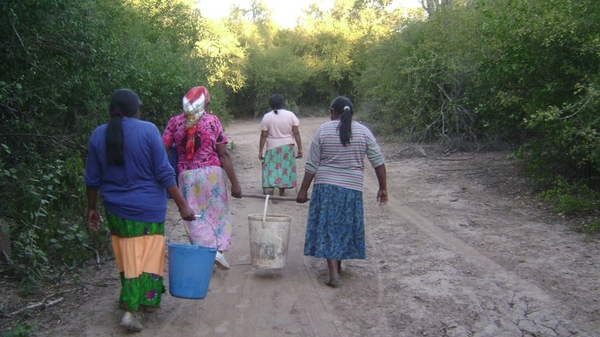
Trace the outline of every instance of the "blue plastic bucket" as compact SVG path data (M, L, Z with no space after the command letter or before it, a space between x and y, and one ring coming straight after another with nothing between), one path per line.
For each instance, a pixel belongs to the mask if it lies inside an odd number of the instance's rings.
M190 299L204 299L207 294L211 277L217 249L215 248L193 245L167 242L169 263L168 265L169 279L169 291L172 296Z

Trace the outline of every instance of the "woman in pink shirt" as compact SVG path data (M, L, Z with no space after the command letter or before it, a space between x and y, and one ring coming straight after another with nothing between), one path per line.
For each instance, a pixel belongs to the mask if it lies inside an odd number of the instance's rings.
M183 98L183 113L171 118L166 127L162 137L163 143L168 153L172 145L176 146L178 157L177 167L179 187L185 199L199 217L194 221L188 221L184 222L191 244L218 248L215 263L221 269L230 269L222 252L227 250L231 243L231 235L230 208L227 190L227 177L231 183L231 196L240 199L242 195L241 188L235 173L233 162L227 147L228 140L218 117L208 112L210 97L207 89L201 85L191 89Z
M264 115L261 122L261 134L259 144L259 153L258 158L263 162L262 169L262 180L263 190L279 188L279 195L283 196L286 189L296 188L297 183L296 158L302 158L302 146L301 139L298 127L299 121L295 114L289 110L283 109L284 98L279 94L273 94L270 98L269 102L272 110ZM264 150L266 144L266 152Z

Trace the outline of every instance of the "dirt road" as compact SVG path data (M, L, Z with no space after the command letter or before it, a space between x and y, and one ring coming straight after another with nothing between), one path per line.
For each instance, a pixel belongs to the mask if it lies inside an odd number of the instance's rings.
M600 336L600 246L598 241L572 231L560 219L548 215L529 202L511 165L505 160L507 153L476 154L427 157L410 147L380 142L387 157L389 204L381 207L376 204L377 182L372 168L367 166L364 189L367 244L367 260L344 261L340 289L324 286L327 269L324 261L303 256L304 234L308 205L282 200L269 206L271 211L292 216L287 266L281 271L252 269L250 257L248 214L262 213L264 200L256 198L233 199L234 244L226 256L232 267L230 271L216 271L211 280L208 296L202 300L178 299L165 294L162 309L143 318L145 329L136 336L221 336L225 337L270 336L326 337L331 336L479 336ZM93 280L88 280L76 301L46 309L55 312L38 325L36 336L129 336L117 325L122 313L115 309L119 286L114 261L106 261ZM261 193L258 154L258 121L232 123L225 131L233 145L236 170L244 193ZM304 147L307 151L315 128L326 118L303 118L300 126ZM176 208L171 204L167 222L172 225L177 219ZM182 228L175 228L172 240L182 239ZM304 164L302 159L299 163L301 180Z

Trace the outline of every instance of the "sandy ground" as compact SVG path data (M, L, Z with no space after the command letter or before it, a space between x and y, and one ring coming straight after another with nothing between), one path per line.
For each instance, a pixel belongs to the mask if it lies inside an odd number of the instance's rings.
M201 300L181 299L165 294L162 309L143 318L145 329L136 336L262 336L323 336L486 336L600 336L600 247L597 240L572 231L563 219L549 215L530 198L524 183L507 160L505 152L424 156L416 147L380 141L387 158L389 204L383 207L376 204L377 181L372 168L367 164L364 189L367 250L367 259L344 261L340 289L324 286L327 270L324 260L303 256L304 235L308 204L298 204L293 201L279 201L269 204L269 213L290 215L292 219L286 268L278 270L252 268L249 238L249 215L263 213L264 200L259 198L233 199L234 244L226 254L232 270L213 272L207 297ZM114 261L108 260L84 273L83 284L75 282L66 286L65 301L33 315L37 319L35 336L128 336L118 325L122 313L116 309L119 287ZM225 131L234 147L235 166L245 194L261 194L258 154L258 121L232 123ZM316 128L326 118L302 118L300 127L306 152ZM176 223L178 214L170 203L167 223L171 229ZM182 225L173 230L172 240L184 240ZM304 160L299 161L300 180L303 174Z

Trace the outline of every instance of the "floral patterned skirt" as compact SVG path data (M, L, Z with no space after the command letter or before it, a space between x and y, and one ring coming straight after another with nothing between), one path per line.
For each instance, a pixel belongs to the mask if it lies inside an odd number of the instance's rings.
M199 217L194 221L183 221L190 241L193 245L198 245L206 247L217 247L219 251L224 251L229 248L232 240L231 233L231 215L227 185L227 177L225 172L220 166L209 166L180 172L178 178L179 184L179 188L189 205Z
M297 183L296 160L294 156L294 143L282 146L271 149L266 152L265 159L262 166L262 188L276 188L291 189L296 187Z
M328 184L314 184L309 207L305 240L304 255L335 260L356 259L366 259L363 202L363 192Z

